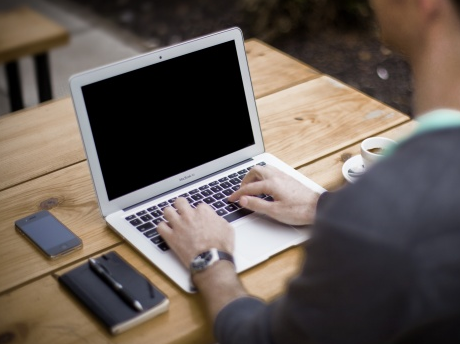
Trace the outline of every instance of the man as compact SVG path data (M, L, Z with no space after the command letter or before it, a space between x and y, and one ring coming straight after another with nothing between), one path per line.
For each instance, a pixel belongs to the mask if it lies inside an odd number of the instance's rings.
M270 166L253 168L243 180L241 188L228 198L230 202L239 201L242 206L291 224L314 224L313 236L305 245L308 257L299 276L291 282L285 295L269 304L249 296L242 286L231 262L224 259L193 275L193 280L205 301L214 324L216 339L221 343L385 343L425 331L419 339L435 338L433 343L444 343L460 339L460 187L460 0L372 0L372 4L380 26L383 42L405 55L412 68L414 88L413 111L420 123L418 132L400 143L395 151L372 168L355 183L336 192L318 195ZM179 198L176 202L177 212L172 208L165 209L166 221L157 229L186 266L199 254L213 248L229 253L234 252L233 228L205 205L192 209L185 200ZM275 201L267 202L251 196L263 193L272 195Z

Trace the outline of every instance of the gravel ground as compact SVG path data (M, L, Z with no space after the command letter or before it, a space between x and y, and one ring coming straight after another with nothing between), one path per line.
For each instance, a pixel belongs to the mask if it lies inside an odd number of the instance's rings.
M239 6L237 1L217 0L171 0L165 1L143 0L71 0L77 5L129 32L140 38L152 49L171 44L233 26L240 26L246 38L256 37L310 65L322 72L338 79L385 103L406 114L411 115L411 90L410 71L408 65L401 57L382 46L376 36L367 32L347 32L335 30L326 30L311 33L299 32L288 32L281 35L259 34L255 33L254 26Z
M272 45L293 56L313 66L322 72L330 75L393 107L406 114L411 115L411 96L412 92L409 66L400 56L392 52L381 44L378 39L362 33L346 34L330 32L308 37L295 37L284 39L280 42L273 42Z

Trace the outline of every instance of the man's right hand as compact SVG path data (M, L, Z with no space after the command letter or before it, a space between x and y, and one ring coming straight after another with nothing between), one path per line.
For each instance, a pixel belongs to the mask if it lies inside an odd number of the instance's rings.
M241 206L259 213L265 214L281 222L293 225L299 225L312 224L315 216L317 202L320 195L307 187L292 177L272 166L254 166L245 177L242 182L240 188L227 198L230 202L234 202L238 201ZM271 195L275 201L271 202L253 196L262 194Z

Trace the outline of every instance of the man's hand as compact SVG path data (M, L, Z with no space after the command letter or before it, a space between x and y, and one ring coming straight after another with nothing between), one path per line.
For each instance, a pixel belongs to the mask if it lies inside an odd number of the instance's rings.
M299 225L312 224L314 220L319 194L308 188L295 179L274 167L268 165L263 167L257 166L252 168L242 181L240 189L227 198L231 202L239 201L239 204L243 207L269 216L281 222L293 225ZM272 203L252 195L266 194L272 196L274 200Z
M204 251L214 248L233 254L234 246L234 231L232 226L225 220L217 215L213 209L208 205L203 203L194 208L192 208L184 197L178 197L173 205L177 208L177 212L173 207L168 207L164 209L164 217L167 222L161 222L158 226L158 231L186 267L188 268L190 263L193 258Z

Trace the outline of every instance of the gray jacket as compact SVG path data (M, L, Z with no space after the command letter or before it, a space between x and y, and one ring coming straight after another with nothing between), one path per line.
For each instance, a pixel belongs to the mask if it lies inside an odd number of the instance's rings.
M286 294L268 305L255 298L242 298L234 301L219 313L214 327L216 338L220 344L233 343L322 343L359 344L386 343L405 332L460 312L460 128L450 128L419 134L402 143L393 154L375 165L353 185L348 185L336 192L323 194L318 204L316 221L312 238L304 245L308 255L300 275L291 282ZM460 343L460 325L441 330L444 337L456 343Z

